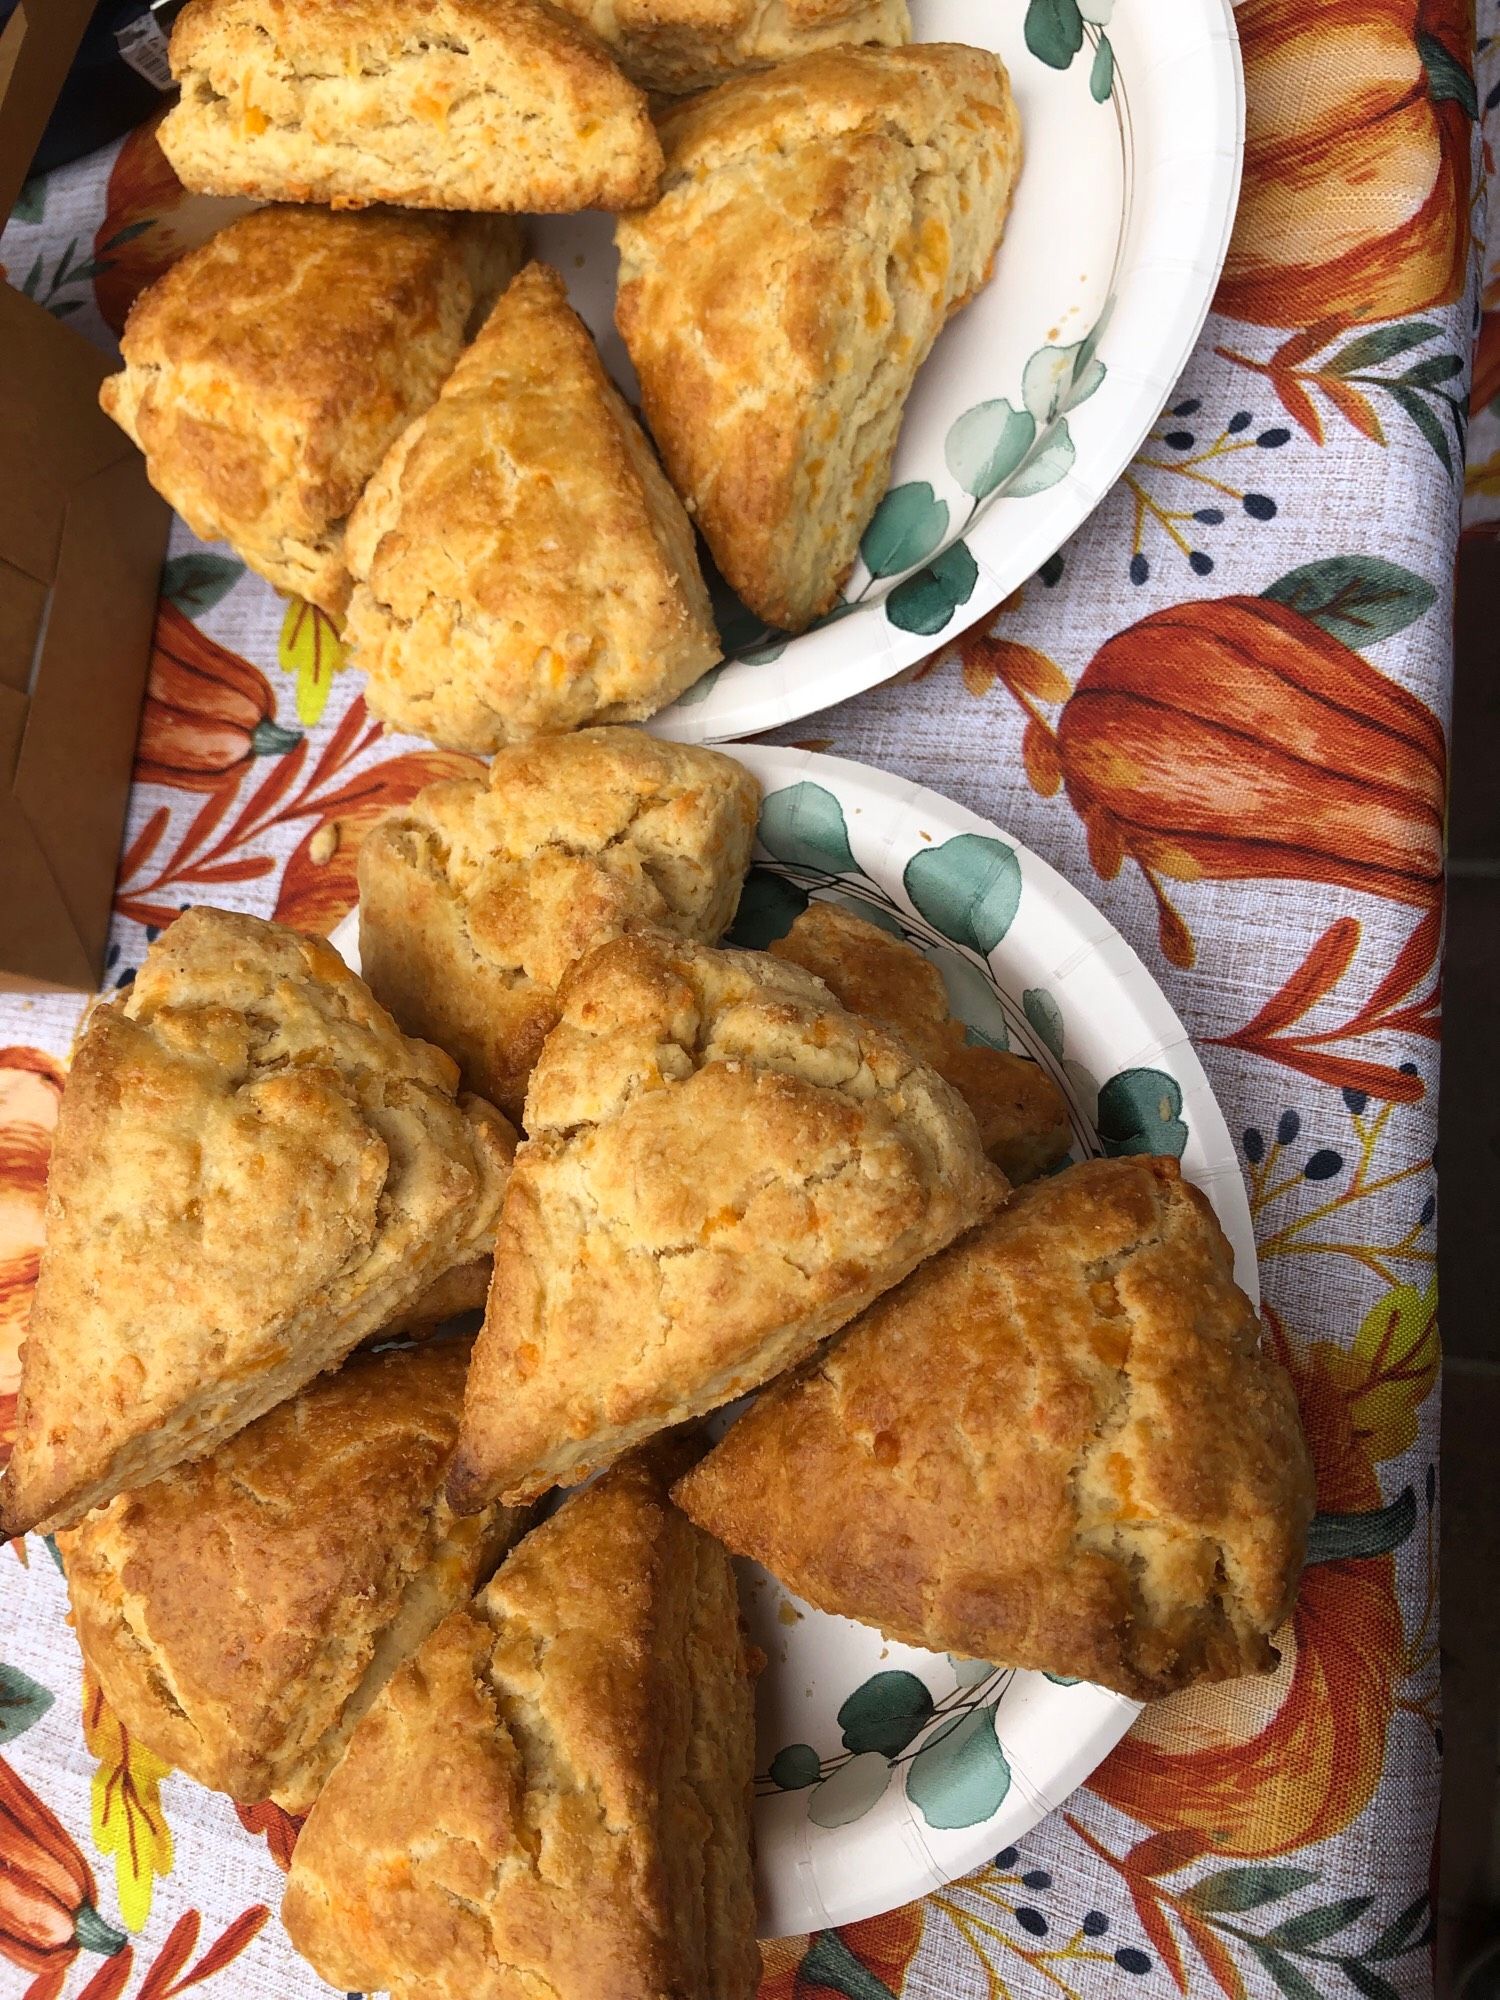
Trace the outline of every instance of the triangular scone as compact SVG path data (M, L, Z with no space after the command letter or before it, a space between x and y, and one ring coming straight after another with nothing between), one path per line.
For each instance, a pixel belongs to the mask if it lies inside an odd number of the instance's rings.
M499 751L485 781L437 782L377 824L362 843L359 857L361 966L371 989L407 1031L435 1041L458 1060L467 1084L519 1121L527 1082L543 1040L558 1018L557 991L568 968L591 948L627 930L649 924L713 943L732 919L749 862L759 806L759 786L744 766L716 750L658 740L637 728L589 729Z
M1098 1682L1140 1700L1275 1665L1271 1636L1292 1608L1313 1501L1312 1474L1289 1375L1259 1348L1256 1312L1234 1283L1231 1251L1206 1201L1167 1158L1092 1160L1024 1190L998 1215L881 1300L811 1368L776 1384L675 1491L692 1517L820 1609L861 1620L902 1642Z
M441 1493L461 1409L470 1343L442 1341L357 1358L335 1375L324 1376L201 1459L115 1500L60 1537L79 1644L116 1716L140 1742L205 1785L246 1803L270 1797L290 1812L306 1813L359 1721L393 1671L451 1611L466 1603L525 1525L524 1514L500 1507L471 1518L454 1518Z
M584 23L607 45L625 73L648 91L678 95L711 87L742 73L759 70L817 49L852 44L902 45L910 40L911 24L906 0L555 0L562 9Z
M844 1007L890 1030L952 1085L974 1113L986 1152L1016 1186L1054 1167L1067 1153L1071 1138L1067 1105L1055 1083L1037 1064L988 1045L967 1041L963 1023L953 1017L942 975L913 945L829 900L811 902L785 935L768 946L772 954L818 975Z
M501 1114L476 1098L456 1099L457 1067L438 1050L405 1037L328 944L259 919L203 907L186 913L155 942L126 996L93 1012L70 1069L51 1159L45 1247L22 1360L15 1450L0 1486L0 1534L50 1530L212 1448L288 1397L414 1303L438 1275L488 1250L516 1136Z
M469 1609L452 1614L389 1683L357 1731L300 1836L281 1913L294 1946L337 1988L387 1992L403 2000L751 2000L758 1978L749 1812L754 1756L752 1673L728 1555L669 1505L662 1469L637 1457L621 1465L531 1533Z
M588 331L568 305L564 282L550 267L532 263L513 281L430 410L398 439L350 520L346 547L356 582L345 636L355 663L369 673L368 704L384 721L448 747L490 753L504 744L591 723L643 719L678 695L721 656L689 522L633 416L602 367Z
M657 1432L726 1403L797 1361L920 1262L990 1212L1008 1185L984 1159L973 1117L953 1091L885 1032L841 1010L814 977L759 953L718 950L657 934L632 934L601 947L574 968L563 988L561 1021L544 1045L526 1100L527 1133L501 1215L486 1322L477 1341L449 1494L460 1507L500 1494L513 1501L575 1479Z
M886 488L905 401L920 365L947 319L984 283L1002 232L1020 162L1019 129L1003 63L989 52L942 43L895 49L841 49L803 57L689 100L661 121L668 166L656 204L620 220L617 322L640 378L645 413L669 473L732 587L770 625L796 632L832 606L855 560L860 538Z
M378 203L471 211L550 212L625 208L652 198L662 157L643 92L627 80L593 34L541 0L189 0L172 33L169 58L182 95L159 129L158 143L184 186L200 192L354 207Z

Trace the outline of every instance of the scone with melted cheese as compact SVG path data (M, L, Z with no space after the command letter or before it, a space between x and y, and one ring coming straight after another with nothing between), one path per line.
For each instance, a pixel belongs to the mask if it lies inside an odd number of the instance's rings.
M352 586L343 551L346 518L392 443L436 397L464 344L522 261L522 233L512 218L457 218L378 210L340 215L321 209L273 206L247 214L183 257L135 302L122 339L123 369L102 384L100 403L143 450L150 480L199 537L227 540L257 574L341 618Z
M946 321L986 281L1003 229L1020 163L1019 127L1004 66L993 53L944 43L836 50L807 55L687 101L661 120L667 168L656 204L620 219L617 322L640 378L646 416L669 473L733 589L767 623L794 633L830 608L854 564L860 538L886 488L902 413L918 369Z
M597 728L501 750L492 761L487 782L456 780L432 785L378 823L360 847L361 972L405 1031L435 1042L458 1060L466 1084L519 1121L537 1051L558 1017L558 988L571 965L593 947L629 929L650 924L710 943L730 922L747 870L757 817L760 788L743 766L717 751L662 741L630 728Z
M906 0L556 0L563 9L584 23L607 45L626 74L648 91L670 94L698 91L820 48L849 44L901 45L910 40L911 26Z
M595 36L544 0L190 0L171 33L170 63L182 95L157 134L159 145L184 186L199 192L357 208L375 203L470 211L547 212L624 208L650 199L661 170L661 152L643 93L625 78Z
M51 1155L45 1245L22 1360L15 1450L0 1485L0 1536L53 1529L208 1452L297 1391L418 1300L436 1277L489 1251L516 1135L488 1103L457 1096L458 1068L439 1050L406 1038L329 945L259 919L203 907L184 914L155 942L129 991L93 1012L72 1063Z
M602 367L588 331L568 306L563 280L547 266L531 264L513 281L430 410L394 445L351 519L347 550L357 580L345 633L354 662L369 673L368 705L387 722L450 748L492 752L504 744L591 723L642 719L675 698L721 656L687 517L632 415Z
M500 1506L468 1519L453 1516L441 1494L461 1408L470 1344L443 1341L361 1357L309 1386L202 1459L114 1501L59 1537L79 1644L112 1709L134 1738L206 1786L246 1803L270 1797L292 1814L308 1811L359 1720L394 1670L450 1612L467 1602L526 1524L524 1515Z
M297 1843L281 1913L293 1944L338 1989L388 1992L397 2000L752 2000L759 1977L750 1845L750 1797L754 1764L753 1675L728 1555L669 1504L662 1465L635 1457L535 1528L469 1608L452 1614L386 1685L324 1790Z
M1206 1201L1167 1158L1090 1160L1021 1192L1006 1209L878 1302L812 1369L777 1383L675 1489L680 1505L738 1553L755 1558L816 1607L870 1624L902 1642L1100 1683L1138 1700L1275 1666L1272 1636L1292 1610L1314 1500L1312 1472L1288 1373L1259 1348L1256 1312L1233 1280L1232 1253Z
M528 1131L500 1218L487 1316L476 1346L449 1493L461 1508L499 1494L514 1502L582 1476L657 1432L726 1403L796 1362L920 1262L990 1212L1008 1185L984 1158L973 1117L950 1087L884 1031L843 1011L812 976L766 956L640 932L603 945L576 966L563 986L561 1016L534 1068L524 1116Z
M953 1017L941 973L914 946L830 901L812 901L787 934L768 946L772 954L818 975L842 1006L890 1030L955 1088L975 1115L987 1155L999 1165L1013 1185L1021 1185L1056 1165L1068 1152L1070 1135L1067 1106L1058 1088L1037 1064L986 1045L967 1042L963 1023Z

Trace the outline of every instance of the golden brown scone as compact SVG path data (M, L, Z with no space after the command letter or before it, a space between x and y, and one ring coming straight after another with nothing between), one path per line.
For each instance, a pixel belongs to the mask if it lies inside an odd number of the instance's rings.
M777 1384L674 1491L691 1516L738 1552L759 1560L805 1600L908 1643L1094 1681L1140 1700L1274 1666L1270 1637L1291 1611L1314 1502L1312 1473L1289 1376L1258 1348L1256 1312L1233 1282L1231 1251L1204 1197L1182 1180L1175 1160L1140 1157L1085 1162L1022 1192L1007 1208L874 1306L812 1368Z
M758 1980L749 1814L754 1752L752 1673L728 1555L669 1505L661 1463L641 1455L622 1464L531 1533L469 1609L452 1615L393 1677L356 1733L299 1838L281 1914L294 1946L338 1988L389 1991L396 2000L751 2000Z
M570 966L590 949L627 930L649 924L710 943L728 927L746 874L758 815L759 786L742 765L716 751L657 740L634 728L599 728L503 750L493 759L488 781L435 783L378 824L362 844L359 863L362 972L374 992L407 1031L438 1043L458 1060L466 1083L519 1122L536 1053L558 1017L557 989Z
M1067 1105L1052 1079L1035 1063L965 1039L964 1024L953 1018L941 973L914 946L830 901L812 901L787 933L768 947L772 954L821 977L841 1005L891 1031L958 1091L975 1115L985 1150L1013 1185L1021 1185L1056 1165L1069 1151L1070 1134Z
M184 914L153 945L124 999L95 1009L73 1059L51 1157L45 1246L22 1362L15 1451L0 1487L0 1535L52 1530L208 1451L290 1396L407 1308L437 1276L488 1251L516 1137L502 1115L476 1098L457 1098L457 1067L437 1049L406 1038L329 945L256 918L203 907Z
M484 1308L492 1271L492 1257L486 1254L450 1269L434 1280L413 1303L371 1337L372 1341L385 1341L395 1338L424 1339L436 1333L449 1320Z
M688 101L661 121L668 168L655 206L620 219L617 322L639 376L647 419L671 477L734 590L770 625L798 632L835 602L887 483L904 405L919 367L947 319L985 282L1002 232L1020 162L1019 128L1003 63L989 52L939 43L892 49L845 49L808 55Z
M514 219L428 216L392 211L342 215L278 205L243 216L180 260L135 302L122 340L125 368L101 385L100 404L145 452L150 480L200 537L227 540L250 566L282 590L309 600L341 619L351 586L344 553L345 520L391 444L435 398L467 339L521 263L524 239Z
M638 720L667 704L720 658L720 649L689 523L637 423L605 371L556 271L533 262L515 279L429 410L392 448L350 521L347 552L357 582L345 632L355 663L369 672L369 708L388 723L454 749L492 752L507 743L599 722Z
M841 1010L812 976L765 956L640 933L601 946L575 967L563 986L561 1017L535 1067L525 1109L528 1133L501 1214L486 1321L476 1344L449 1497L465 1508L498 1493L513 1501L578 1478L659 1431L720 1406L791 1365L1003 1198L1008 1183L984 1158L972 1116L952 1089L885 1032Z
M384 201L417 208L546 212L623 208L650 200L661 171L661 152L643 93L624 77L597 38L543 0L189 0L172 33L169 59L182 96L159 130L158 143L185 187L201 192L356 208Z
M901 45L910 40L911 26L906 0L557 0L559 6L589 27L607 45L626 74L648 91L675 94L700 90L815 50L845 44Z
M307 1812L355 1727L395 1668L484 1581L526 1524L524 1514L500 1507L467 1519L453 1516L441 1493L457 1430L470 1345L460 1339L359 1357L258 1420L203 1461L178 1467L148 1487L117 1497L60 1538L78 1641L113 1711L134 1737L201 1783L246 1803L270 1797L291 1813Z

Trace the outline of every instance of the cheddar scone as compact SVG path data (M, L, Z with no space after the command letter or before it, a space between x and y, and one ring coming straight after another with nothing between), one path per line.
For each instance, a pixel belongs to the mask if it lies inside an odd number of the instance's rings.
M470 1343L443 1341L361 1357L317 1381L200 1460L111 1502L59 1537L79 1644L114 1713L137 1741L206 1786L246 1803L270 1797L292 1814L308 1811L360 1719L395 1669L451 1611L466 1603L527 1524L524 1514L498 1506L468 1519L453 1516L441 1494L460 1414Z
M124 368L101 385L100 403L142 449L151 481L198 536L226 540L257 574L341 619L352 587L343 551L346 519L391 444L435 398L468 339L523 259L522 231L511 217L457 218L384 210L340 215L321 209L273 206L247 214L186 255L143 294L131 310L122 341Z
M681 94L708 88L746 72L762 69L817 49L848 44L902 45L910 40L911 26L906 0L556 0L564 10L585 24L608 46L625 73L649 92Z
M833 605L855 561L860 538L887 486L903 409L919 367L945 323L986 281L1003 230L1020 164L1020 130L1003 62L987 51L933 42L902 48L837 49L798 58L684 102L660 122L667 169L655 205L620 218L617 322L640 379L646 417L667 469L728 582L767 624L796 633Z
M643 719L676 697L721 656L687 517L632 415L602 367L588 331L569 306L563 281L551 268L532 263L513 281L429 410L396 442L351 518L347 551L357 581L345 633L353 661L369 673L368 705L385 721L448 747L490 753L507 743L594 723Z
M92 1013L70 1068L51 1158L45 1244L22 1360L15 1450L0 1485L0 1535L51 1530L214 1449L398 1317L447 1270L488 1252L516 1137L498 1110L457 1092L458 1068L437 1049L405 1037L328 944L256 918L202 907L184 914L152 946L131 988Z

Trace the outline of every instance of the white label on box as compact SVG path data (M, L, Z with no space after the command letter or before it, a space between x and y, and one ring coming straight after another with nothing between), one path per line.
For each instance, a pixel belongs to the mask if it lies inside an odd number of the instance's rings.
M147 14L117 30L115 39L122 59L134 70L164 93L174 87L168 59L168 39L152 13Z

